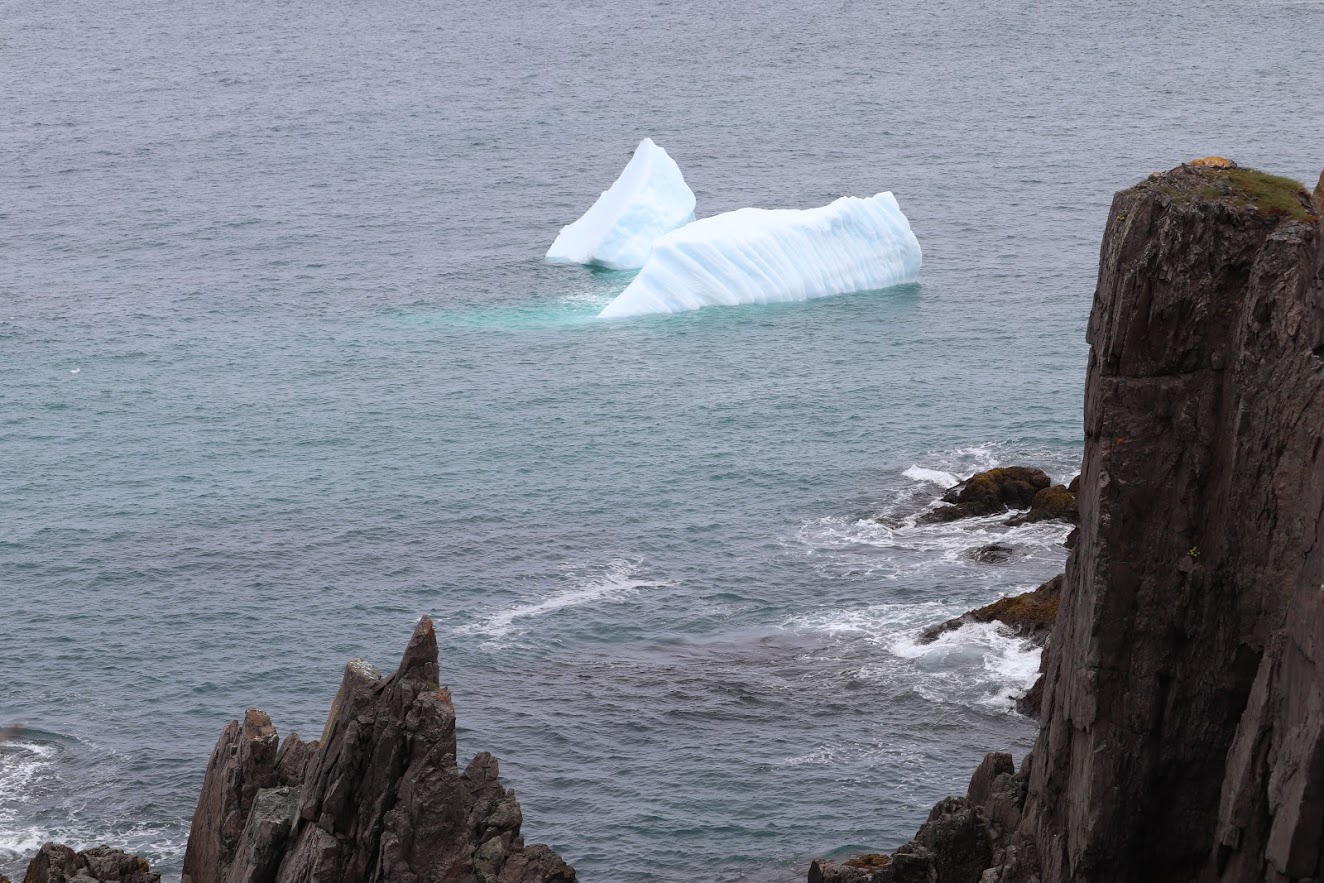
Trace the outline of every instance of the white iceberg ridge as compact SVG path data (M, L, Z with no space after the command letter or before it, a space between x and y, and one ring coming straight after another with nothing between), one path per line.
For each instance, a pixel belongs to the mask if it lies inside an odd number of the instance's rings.
M645 138L636 149L630 161L617 179L581 218L562 229L546 255L548 260L598 265L613 269L636 269L643 266L655 238L693 221L696 200L675 161L649 138Z
M921 263L921 248L891 192L884 192L870 198L843 197L826 206L807 210L774 210L746 208L698 220L656 239L646 262L631 284L599 313L600 318L614 318L656 313L673 313L709 306L802 301L823 296L884 288L917 281Z

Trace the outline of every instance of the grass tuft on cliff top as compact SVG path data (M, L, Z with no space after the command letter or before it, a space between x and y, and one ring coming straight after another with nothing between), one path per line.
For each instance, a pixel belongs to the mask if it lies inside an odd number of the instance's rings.
M1301 183L1287 177L1277 176L1247 168L1205 169L1204 176L1217 183L1201 191L1201 195L1207 198L1215 199L1229 196L1247 203L1261 213L1306 222L1314 222L1316 218L1309 208L1309 196Z

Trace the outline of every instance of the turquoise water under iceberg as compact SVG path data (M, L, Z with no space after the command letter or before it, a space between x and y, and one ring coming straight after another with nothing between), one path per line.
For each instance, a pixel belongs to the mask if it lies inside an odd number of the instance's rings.
M492 749L523 802L529 839L550 841L591 881L795 881L813 855L897 846L991 747L1023 752L1034 732L1006 698L1033 677L1036 655L990 629L919 648L915 629L1058 572L1063 528L910 524L950 475L997 463L1034 462L1067 479L1079 457L1084 328L1111 191L1188 157L1216 152L1300 178L1317 174L1321 98L1293 36L1324 28L1324 9L1309 3L1219 3L1181 7L937 3L913 8L847 2L796 9L756 2L736 16L699 3L231 3L200 7L70 1L7 10L0 82L5 204L0 213L0 613L6 647L0 722L26 722L25 736L0 748L0 873L48 837L140 849L174 877L206 758L224 721L256 703L284 730L316 735L348 657L392 664L419 612L437 619L464 752ZM842 195L895 191L925 251L920 284L814 301L602 322L593 319L632 276L543 262L546 247L611 181L646 134L677 158L704 215L751 205L815 207ZM1017 548L1008 566L979 565L968 552L997 538Z

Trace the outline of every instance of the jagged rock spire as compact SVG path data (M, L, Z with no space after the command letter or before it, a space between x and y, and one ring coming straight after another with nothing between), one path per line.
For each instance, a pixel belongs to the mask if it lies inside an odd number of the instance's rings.
M514 794L499 783L496 759L482 752L462 774L456 764L455 711L448 692L438 684L437 641L430 617L418 621L396 671L386 678L362 659L348 663L319 744L295 742L290 749L274 750L275 730L260 712L250 711L244 726L234 722L225 729L209 766L186 856L184 883L416 883L426 880L484 883L575 883L574 871L546 846L524 846L520 833L522 815Z

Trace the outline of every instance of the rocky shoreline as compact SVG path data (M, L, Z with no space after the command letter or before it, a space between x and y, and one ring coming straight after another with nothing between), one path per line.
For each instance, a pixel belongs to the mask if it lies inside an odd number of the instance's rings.
M968 622L998 621L1045 646L1042 677L1022 707L1042 717L1037 744L1017 767L1009 753L989 753L973 774L964 795L940 800L913 839L893 853L811 863L809 883L1034 883L1160 881L1307 883L1324 877L1324 230L1324 174L1312 197L1293 183L1210 157L1160 174L1116 195L1110 211L1090 325L1082 473L1070 486L1054 485L1042 471L1016 466L981 473L952 488L925 518L937 522L1016 511L1008 525L1052 518L1078 522L1065 573L1024 595L1003 599L930 629L930 638ZM363 660L350 661L319 740L281 739L267 714L253 708L225 727L208 764L185 855L183 883L575 883L575 872L549 846L524 844L517 796L500 783L496 758L482 752L462 770L457 766L454 707L438 679L436 635L424 616L394 673L384 676ZM47 843L32 861L22 883L160 883L145 860L104 846L81 851Z
M1041 728L1036 745L1017 768L1007 753L990 753L974 773L965 795L940 801L912 840L892 854L812 863L809 883L1058 883L1062 881L1252 881L1306 883L1324 876L1324 343L1324 174L1312 196L1290 181L1209 157L1159 174L1115 196L1102 248L1099 277L1090 324L1079 534L1070 554L1044 659Z
M385 677L363 659L349 662L319 741L306 742L293 732L281 740L267 713L253 708L224 728L208 764L185 855L182 883L423 883L576 883L575 871L546 845L525 845L520 833L523 816L514 792L501 786L497 758L481 752L461 772L456 760L456 717L449 693L439 686L436 637L431 619L421 618L395 672ZM43 846L28 868L22 883L160 883L144 859L102 846L81 852L51 842Z

